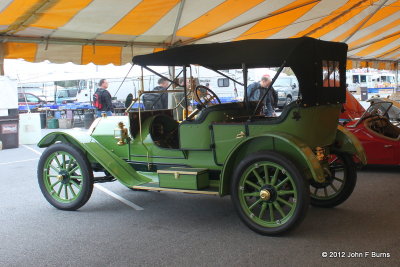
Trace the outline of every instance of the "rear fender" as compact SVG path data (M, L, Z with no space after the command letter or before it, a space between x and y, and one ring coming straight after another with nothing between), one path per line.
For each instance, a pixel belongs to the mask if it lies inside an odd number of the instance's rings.
M337 132L334 145L334 149L337 151L348 153L348 154L357 156L357 157L363 165L367 165L367 160L366 156L365 151L361 143L354 134L353 134L341 125L338 125Z
M314 153L307 145L297 138L289 134L280 132L275 132L261 135L249 138L236 145L236 147L231 151L226 160L221 175L221 179L220 194L221 196L229 194L230 183L235 167L243 158L252 153L264 150L270 150L278 152L292 160L301 171L301 172L305 174L308 179L313 179L319 182L324 182L325 178L324 171Z
M129 187L150 182L152 180L135 171L129 164L106 148L89 135L81 134L72 136L63 132L54 132L43 137L38 144L39 148L47 147L57 142L69 143L74 145L83 151L91 162L96 162L102 165L107 171L124 185Z

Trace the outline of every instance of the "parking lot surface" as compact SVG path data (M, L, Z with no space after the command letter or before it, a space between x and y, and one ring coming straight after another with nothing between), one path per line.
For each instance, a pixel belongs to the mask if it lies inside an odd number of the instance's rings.
M239 219L234 210L229 197L221 197L165 192L148 192L132 191L118 182L97 184L88 203L77 211L71 212L57 210L48 203L42 195L37 183L37 163L43 150L33 145L22 145L17 149L0 150L0 266L142 266L146 265L167 266L220 266L224 265L241 266L362 266L369 265L400 266L400 215L398 211L400 200L400 168L370 167L359 172L357 186L352 196L344 204L332 209L310 208L305 220L297 229L281 237L270 237L258 235L247 228Z

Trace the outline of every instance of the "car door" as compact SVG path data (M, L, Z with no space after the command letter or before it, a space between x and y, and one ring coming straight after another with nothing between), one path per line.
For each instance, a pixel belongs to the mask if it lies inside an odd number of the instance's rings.
M367 155L368 164L378 164L391 165L398 164L399 141L394 139L389 138L385 138L366 128L362 128L360 132L357 135L363 145Z

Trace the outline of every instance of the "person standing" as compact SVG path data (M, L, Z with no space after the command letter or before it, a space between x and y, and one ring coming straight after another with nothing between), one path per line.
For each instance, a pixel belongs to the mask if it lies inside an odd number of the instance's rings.
M99 82L99 87L96 91L93 98L94 104L97 110L97 117L101 117L103 112L104 113L108 116L112 116L112 106L111 95L107 89L108 87L108 81L105 79L101 79Z
M271 83L272 81L269 75L267 74L262 76L261 80L259 82L255 82L251 84L247 87L247 94L249 101L259 101L262 97ZM278 97L277 93L273 87L271 87L266 96L264 100L264 112L265 116L272 117L276 116L274 109L276 106L278 102Z

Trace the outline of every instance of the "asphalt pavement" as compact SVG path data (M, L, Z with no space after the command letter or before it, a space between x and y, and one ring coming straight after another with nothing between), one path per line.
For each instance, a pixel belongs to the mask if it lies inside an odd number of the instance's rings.
M310 208L305 220L296 230L280 237L261 236L248 229L239 219L234 210L229 197L223 197L165 192L134 192L117 182L101 184L95 187L91 199L78 211L70 212L57 210L46 201L39 189L36 176L38 160L43 150L33 145L22 145L18 148L0 151L0 266L190 266L367 266L400 266L400 214L399 210L400 196L400 168L370 167L359 172L357 185L353 194L344 204L332 209Z

